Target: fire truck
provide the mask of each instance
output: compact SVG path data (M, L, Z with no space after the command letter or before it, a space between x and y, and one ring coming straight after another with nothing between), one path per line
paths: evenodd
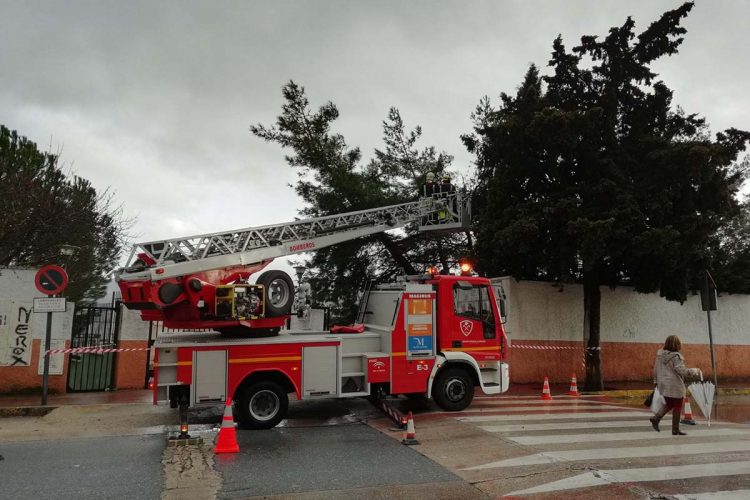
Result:
M251 279L276 257L301 253L412 224L423 230L455 231L465 229L470 216L469 199L459 191L397 205L287 223L136 244L126 266L116 274L125 306L139 310L144 320L162 320L166 327L184 331L159 336L154 345L154 404L167 403L182 410L234 400L234 415L242 429L266 429L276 426L286 415L290 393L299 400L394 395L425 395L447 411L461 411L471 403L476 388L490 395L508 390L507 340L503 326L504 296L487 279L474 276L465 270L461 275L427 273L369 287L363 293L356 325L316 331L283 329L291 313L295 292L292 279L284 271L264 271L252 284Z

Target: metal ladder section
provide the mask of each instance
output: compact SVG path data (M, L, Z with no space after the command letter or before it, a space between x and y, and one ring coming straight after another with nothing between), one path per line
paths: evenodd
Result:
M165 267L167 272L157 276L163 278L188 272L222 267L230 265L245 265L280 256L305 252L406 225L418 221L422 230L463 228L468 222L468 197L462 193L451 193L446 195L424 198L413 202L310 219L299 220L287 223L134 244L127 266L133 266L138 260L138 254L145 254L155 262L150 268ZM123 270L123 276L142 273L145 269L127 268ZM191 262L196 263L207 260L213 261L194 266L180 265ZM170 273L169 266L180 268Z
M374 284L374 280L370 279L367 283L362 295L359 306L356 318L355 323L364 323L364 317L366 313L366 306L368 302L371 290Z

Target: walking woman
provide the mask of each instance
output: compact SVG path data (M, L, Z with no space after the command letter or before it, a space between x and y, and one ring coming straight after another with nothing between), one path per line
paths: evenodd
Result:
M655 416L650 418L653 428L659 432L659 422L665 414L672 410L672 435L687 435L679 429L683 402L686 393L685 384L685 378L700 376L700 369L685 367L684 358L680 352L682 344L676 335L670 335L666 340L663 348L657 351L654 369L655 382L661 395L665 398L666 404Z

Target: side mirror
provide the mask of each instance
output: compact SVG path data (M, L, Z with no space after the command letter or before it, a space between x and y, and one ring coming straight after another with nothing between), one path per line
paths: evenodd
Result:
M499 299L498 303L501 319L501 323L505 324L507 320L506 301L503 299Z
M504 290L503 285L499 283L494 285L494 290L497 304L500 315L501 324L505 324L507 321L507 297Z

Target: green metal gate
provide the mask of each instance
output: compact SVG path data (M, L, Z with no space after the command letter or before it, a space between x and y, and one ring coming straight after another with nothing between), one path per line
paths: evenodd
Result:
M77 306L74 315L71 342L70 348L87 347L92 347L105 349L117 347L119 335L120 315L120 305L118 301L110 306ZM67 392L88 392L109 390L115 388L115 381L114 377L116 362L116 353L72 353L69 357L69 363L67 387Z

